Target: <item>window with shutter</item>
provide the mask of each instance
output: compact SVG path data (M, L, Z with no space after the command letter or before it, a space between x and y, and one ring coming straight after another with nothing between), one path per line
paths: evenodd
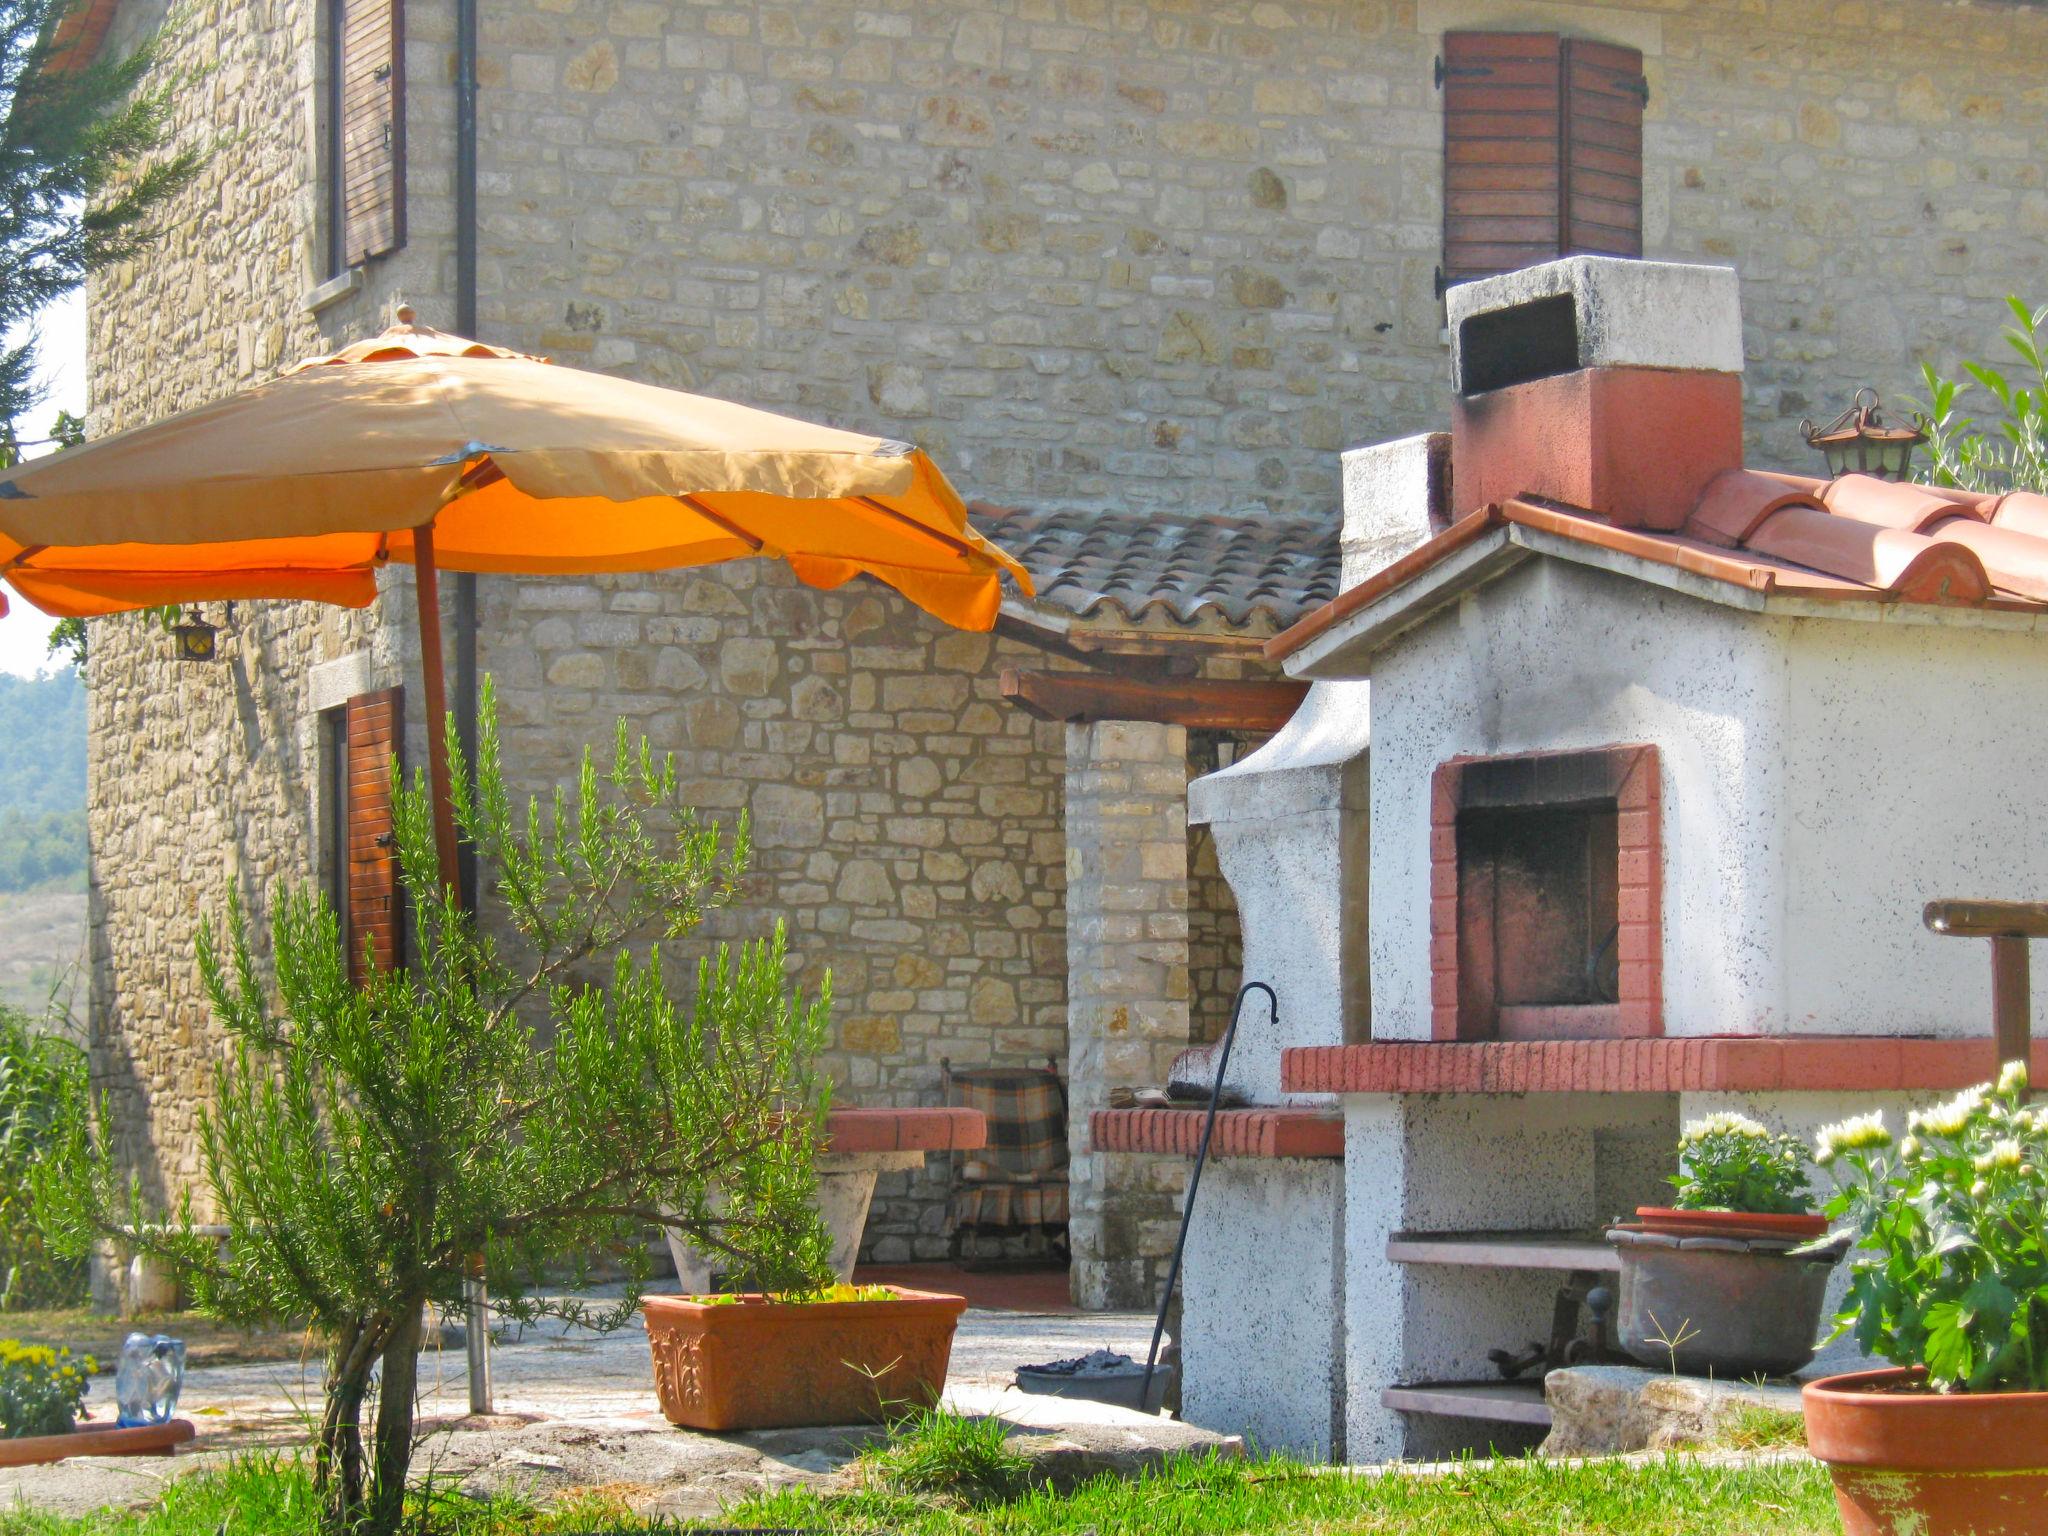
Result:
M1437 71L1444 99L1444 286L1514 269L1570 253L1641 256L1641 121L1647 96L1639 52L1624 47L1541 33L1466 32L1445 34Z
M331 264L337 272L400 248L405 242L405 163L403 45L403 0L328 0L329 215Z
M402 691L396 688L355 696L346 704L343 729L345 746L340 765L340 787L345 813L345 857L343 880L343 934L349 950L351 978L360 979L366 947L376 967L387 970L401 963L403 951L399 870L390 787L393 757L402 756L403 718Z

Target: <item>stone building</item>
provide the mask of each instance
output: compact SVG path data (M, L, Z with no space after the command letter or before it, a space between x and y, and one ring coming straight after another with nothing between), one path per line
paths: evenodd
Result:
M235 0L174 23L165 47L180 141L214 146L158 247L92 285L91 428L101 434L217 395L377 326L401 295L428 321L572 362L918 440L971 496L1099 520L1113 544L1149 527L1288 528L1293 552L1335 535L1341 446L1430 428L1444 412L1448 349L1437 279L1582 248L1739 263L1747 279L1745 436L1760 462L1798 463L1797 418L1830 413L1859 384L1907 388L1917 360L1981 346L1990 300L2037 286L2048 199L2035 154L2048 104L2038 86L2048 18L2026 6L1622 5L1466 0L1271 0L1194 9L1160 0L896 0L756 6L638 0ZM1065 1054L1087 1094L1153 1074L1229 986L1227 897L1198 833L1192 885L1159 850L1140 875L1192 890L1189 935L1086 916L1117 948L1097 953L1063 894L1093 845L1075 830L1076 796L1116 797L1141 779L1160 820L1119 832L1190 858L1171 784L1219 743L1164 721L1034 722L1002 702L1001 669L1092 669L1243 681L1265 667L1244 644L1293 619L1314 584L1286 559L1251 605L1036 605L993 638L941 634L880 591L808 592L767 566L615 581L478 583L479 665L499 680L512 748L539 784L620 712L678 749L708 810L750 809L762 836L762 894L735 922L791 911L807 959L835 965L842 1005L833 1065L852 1097L930 1096L938 1058L1022 1062ZM191 1116L212 1046L189 957L196 917L233 878L259 919L279 883L321 872L322 713L408 676L404 576L366 613L238 604L221 668L176 670L142 620L98 621L92 639L93 990L98 1061L133 1162L165 1190L192 1177ZM1179 1175L1096 1164L1083 1146L1075 1168L1081 1296L1142 1300ZM936 1175L877 1202L875 1252L933 1251ZM163 0L91 0L75 45L122 49L165 18ZM1121 1181L1116 1257L1103 1250L1094 1180ZM1204 570L1164 563L1125 584L1166 594Z

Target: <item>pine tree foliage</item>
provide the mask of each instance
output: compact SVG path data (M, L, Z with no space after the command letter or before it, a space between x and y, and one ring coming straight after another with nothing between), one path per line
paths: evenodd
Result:
M123 58L106 57L52 71L59 25L83 0L0 0L0 336L32 321L48 304L76 289L89 274L134 256L155 237L155 219L170 198L193 178L202 162L197 150L163 154L177 80L154 71L159 59L154 39ZM0 427L10 424L37 400L33 383L34 335L13 347L0 349Z
M458 1307L471 1255L482 1254L493 1308L521 1321L549 1314L609 1328L633 1315L652 1227L683 1233L750 1289L809 1290L829 1280L829 1242L815 1210L814 1157L829 1085L812 1064L826 1032L829 995L807 1000L787 984L783 933L706 957L685 1004L674 999L653 939L680 939L735 896L749 859L745 821L728 836L680 805L674 765L619 729L610 770L600 773L587 752L574 788L517 808L505 788L495 707L486 684L479 731L476 793L458 792L456 814L513 934L502 944L479 932L440 881L425 782L395 783L395 832L417 964L352 985L335 915L316 893L281 898L265 966L238 903L230 902L225 933L204 932L198 954L206 990L233 1050L202 1120L203 1172L230 1235L219 1245L140 1207L75 1106L38 1199L74 1249L110 1233L174 1259L204 1308L224 1318L309 1318L330 1350L317 1469L333 1531L396 1530L413 1439L414 1388L423 1307ZM632 1277L622 1303L594 1311L561 1294L600 1255Z

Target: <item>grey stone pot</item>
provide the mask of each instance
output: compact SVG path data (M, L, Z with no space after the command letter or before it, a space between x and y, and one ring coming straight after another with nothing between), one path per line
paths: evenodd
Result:
M1646 1366L1727 1380L1792 1374L1809 1364L1815 1354L1828 1278L1847 1245L1842 1239L1811 1255L1794 1255L1788 1240L1672 1236L1623 1226L1607 1232L1621 1259L1616 1333L1622 1349Z

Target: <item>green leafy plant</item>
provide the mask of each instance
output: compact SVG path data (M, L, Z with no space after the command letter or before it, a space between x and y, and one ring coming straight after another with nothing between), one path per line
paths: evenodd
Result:
M1870 1114L1827 1127L1817 1139L1817 1161L1831 1169L1839 1187L1827 1213L1857 1236L1847 1297L1834 1336L1852 1332L1862 1350L1902 1366L1924 1366L1929 1384L1939 1391L2048 1390L2048 1125L2048 1111L2028 1107L2026 1067L2014 1061L1997 1080L1909 1118L1908 1134L1896 1143L1878 1115Z
M1737 1114L1717 1113L1686 1124L1679 1142L1679 1171L1670 1181L1676 1192L1675 1207L1687 1210L1712 1210L1765 1214L1791 1214L1810 1210L1812 1198L1807 1172L1808 1152L1799 1139L1771 1132L1761 1124Z
M1933 483L1993 493L2013 489L2048 490L2048 341L2041 332L2048 323L2048 307L2034 308L2014 295L2005 300L2015 322L2004 330L2004 339L2021 367L2012 377L1987 364L1967 361L1961 365L1966 378L1947 377L1923 362L1922 373L1928 396L1921 413ZM1996 403L1997 415L1983 422L1964 412L1965 398L1974 385Z
M260 962L243 913L231 899L225 936L203 929L198 964L231 1051L201 1122L202 1174L229 1232L223 1246L143 1206L76 1098L36 1186L40 1207L76 1249L107 1235L168 1260L204 1308L228 1320L307 1317L327 1344L327 1371L313 1467L329 1531L388 1536L403 1520L424 1309L459 1307L473 1256L481 1256L494 1309L519 1322L550 1315L598 1328L618 1327L636 1311L651 1227L669 1228L759 1291L810 1291L830 1281L829 1240L815 1210L815 1154L829 1087L813 1064L827 1028L828 997L808 1001L788 987L783 933L705 958L687 1007L672 999L656 948L636 956L632 940L681 938L735 896L749 857L745 822L728 837L680 802L675 767L619 728L609 771L600 775L587 752L574 789L516 811L504 784L493 690L483 690L474 791L449 726L457 821L489 876L488 893L517 938L500 944L472 922L437 870L432 807L423 777L393 784L395 837L417 964L352 982L334 916L317 893L285 893L278 901L267 965ZM561 1293L581 1286L593 1257L609 1257L629 1278L623 1299L600 1310Z
M45 1159L69 1106L85 1095L89 1071L84 1051L69 1041L40 1029L15 1009L0 1008L0 1311L74 1304L84 1299L88 1281L82 1257L53 1248L35 1210L30 1181L31 1171Z
M967 1416L940 1406L914 1412L892 1423L889 1443L866 1458L868 1468L882 1484L907 1492L944 1495L973 1505L1017 1497L1029 1486L1032 1460L1008 1441L1009 1426L1000 1418Z
M763 1296L728 1293L698 1296L689 1298L703 1305L725 1305L752 1304L760 1301L799 1305L895 1300L895 1293L889 1286L837 1284L808 1290L773 1293Z
M74 1359L69 1349L25 1344L13 1339L0 1339L0 1439L71 1433L98 1363L89 1355Z

